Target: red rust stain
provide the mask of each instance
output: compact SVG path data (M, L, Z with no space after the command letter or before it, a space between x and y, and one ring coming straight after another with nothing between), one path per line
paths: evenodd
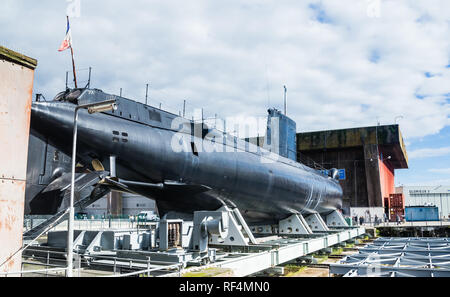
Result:
M5 229L9 231L12 231L14 226L15 226L16 220L17 222L17 217L11 214L12 212L13 214L13 208L10 206L8 206L8 212L7 210L8 215L6 217L5 222L4 220L5 225Z
M13 200L1 200L0 198L0 202L2 203L9 204L13 204L13 205L17 204L17 201Z
M30 100L32 98L33 84L33 83L32 81L28 89L28 93Z
M6 273L8 271L12 271L12 267L13 268L15 264L15 260L14 259L10 259L12 260L9 260L5 266L6 266L6 271L5 269Z
M31 114L32 100L33 87L34 81L34 71L32 71L32 76L29 84L27 88L27 91L28 97L26 101L25 111L26 115L26 125L28 129L30 125Z
M25 109L26 115L29 116L31 115L31 100L27 100L27 103Z

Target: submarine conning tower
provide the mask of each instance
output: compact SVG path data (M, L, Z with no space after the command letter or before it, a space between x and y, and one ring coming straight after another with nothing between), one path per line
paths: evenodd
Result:
M296 122L284 114L280 111L274 108L268 109L267 128L265 140L264 144L264 148L281 156L288 158L292 160L297 161L296 145Z

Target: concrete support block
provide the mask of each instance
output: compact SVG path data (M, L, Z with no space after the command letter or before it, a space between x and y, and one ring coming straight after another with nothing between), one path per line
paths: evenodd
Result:
M308 256L302 256L304 257L297 258L297 262L300 263L314 264L318 264L318 260L311 255L306 255Z
M329 248L327 248L320 250L320 253L323 254L330 254L334 251L333 250L330 246Z
M280 275L284 275L284 271L285 271L284 267L280 266L276 266L265 270L266 273L271 274Z

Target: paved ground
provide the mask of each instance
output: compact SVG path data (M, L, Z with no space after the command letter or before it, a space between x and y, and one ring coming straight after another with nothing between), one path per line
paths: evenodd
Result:
M440 226L450 226L450 221L419 221L417 222L402 222L399 224L395 223L397 222L392 222L382 223L377 225L371 224L363 224L363 226L370 227L413 227Z

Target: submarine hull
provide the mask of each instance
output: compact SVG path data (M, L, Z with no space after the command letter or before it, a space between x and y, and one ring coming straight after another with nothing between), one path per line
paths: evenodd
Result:
M316 212L327 214L342 207L342 189L336 180L322 175L302 164L268 152L257 146L225 134L217 138L217 133L209 136L202 131L198 134L180 127L194 127L193 123L185 119L179 119L175 115L135 102L136 117L130 113L131 100L108 94L107 98L115 97L118 107L117 111L90 114L85 110L79 110L78 128L77 157L84 164L90 164L96 158L109 170L109 156L116 156L117 176L121 179L144 183L166 183L170 185L162 189L148 187L140 185L129 185L130 190L156 200L160 215L173 211L180 213L191 213L198 210L214 210L226 205L238 207L246 221L251 224L276 222L295 213L309 213ZM31 133L46 136L52 144L66 154L71 156L74 112L76 104L100 101L107 97L97 93L84 91L76 103L63 101L41 102L34 102L32 106ZM160 112L160 124L151 121L155 119L154 112Z

